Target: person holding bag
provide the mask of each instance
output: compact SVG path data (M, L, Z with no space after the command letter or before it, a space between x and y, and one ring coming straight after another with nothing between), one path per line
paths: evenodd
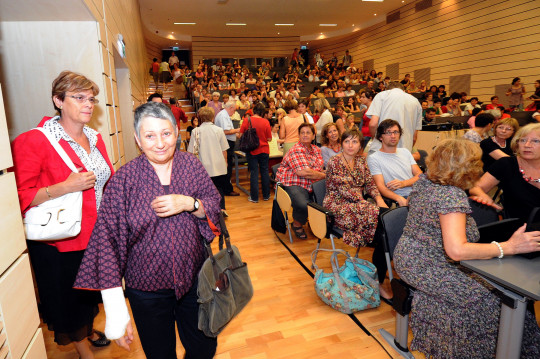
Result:
M61 115L53 117L44 117L38 126L57 142L73 163L77 172L70 169L48 138L41 131L33 130L23 133L15 139L12 145L15 175L22 214L26 215L39 205L72 193L82 192L82 213L79 231L68 238L52 241L27 241L28 249L35 276L39 294L41 314L49 329L54 331L55 342L60 345L67 345L73 343L80 357L85 359L94 357L85 339L87 337L94 346L104 346L110 343L103 333L93 330L93 321L98 312L99 296L93 293L79 291L72 288L74 280L94 226L104 187L113 172L112 164L109 160L104 143L99 133L87 126L91 119L94 108L98 101L95 96L99 93L99 88L94 82L82 75L65 70L52 83L52 99L54 107Z
M142 346L147 359L176 358L176 342L175 323L188 359L198 358L209 359L215 355L217 344L216 338L207 336L199 329L198 274L207 256L203 242L210 243L219 232L213 224L218 225L220 196L203 165L192 153L176 151L178 131L173 114L167 106L161 103L150 102L139 106L134 113L135 139L143 153L122 167L109 181L99 212L95 230L92 234L74 286L78 288L101 291L106 315L106 335L127 351L133 339L133 330L122 287L122 279L125 280L126 291Z
M249 130L250 126L255 129L258 140L258 146L253 150L246 154L250 176L250 195L248 199L250 202L257 203L259 198L258 175L260 171L263 198L266 202L270 197L269 157L270 150L268 142L272 140L272 135L269 121L263 117L266 111L265 107L262 103L258 103L253 109L254 115L247 120L244 120L240 129L241 136L248 136L245 133Z

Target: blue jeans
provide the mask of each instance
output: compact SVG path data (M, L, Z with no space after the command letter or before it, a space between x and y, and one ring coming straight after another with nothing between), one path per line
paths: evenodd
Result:
M257 201L259 192L258 181L258 174L260 171L263 198L268 199L270 196L270 192L269 161L269 154L263 153L256 155L252 155L249 153L247 153L247 158L248 166L250 173L250 196L252 200Z
M176 336L174 323L176 323L181 342L186 352L184 359L210 359L214 357L217 346L217 339L205 336L203 332L198 329L198 315L199 305L197 301L197 280L190 290L181 298L177 300L173 289L165 289L149 292L126 288L126 294L129 300L143 349L148 359L176 359Z

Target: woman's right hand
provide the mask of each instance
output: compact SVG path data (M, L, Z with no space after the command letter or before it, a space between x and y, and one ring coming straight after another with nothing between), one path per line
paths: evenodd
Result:
M526 228L526 224L525 224L513 233L510 239L506 242L500 243L505 245L504 252L506 254L512 255L514 254L535 252L540 250L540 231L525 232Z
M134 339L133 328L130 320L127 325L126 330L126 334L122 337L118 339L115 340L118 346L119 346L127 351L130 351L130 346L129 346L133 341Z
M67 194L68 193L82 191L95 187L96 177L94 172L89 171L87 172L77 172L79 173L72 172L68 177L62 184ZM78 168L79 171L83 170L83 168Z

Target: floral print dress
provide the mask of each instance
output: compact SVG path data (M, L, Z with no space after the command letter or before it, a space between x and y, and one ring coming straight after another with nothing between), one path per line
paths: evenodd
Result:
M501 305L499 299L492 291L492 287L477 275L465 269L446 255L443 244L439 215L458 212L466 213L466 234L468 242L478 242L479 234L474 220L468 215L471 211L467 196L463 190L454 186L434 184L421 174L420 180L415 183L409 198L409 213L403 234L394 251L394 264L397 272L404 281L416 288L413 299L410 325L414 337L410 348L423 352L428 358L461 358L474 359L494 358L495 354ZM540 358L540 329L531 313L527 312L524 331L521 358Z
M375 184L364 157L360 156L355 157L354 166L351 170L340 155L336 155L330 159L327 166L326 179L326 194L323 205L334 213L336 225L344 231L343 241L350 246L357 247L364 246L373 241L373 237L376 229L379 211L379 207L365 199L363 194L364 192L374 198L380 194Z

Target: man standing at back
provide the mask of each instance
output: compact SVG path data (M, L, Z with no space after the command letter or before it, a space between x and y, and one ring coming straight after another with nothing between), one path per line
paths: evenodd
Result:
M263 117L267 111L264 105L259 102L253 109L254 114L249 120L245 118L240 129L240 133L243 134L249 129L250 121L253 128L255 128L259 141L259 146L254 150L246 154L250 176L250 196L248 199L250 202L257 203L259 194L258 185L258 174L260 171L263 198L266 202L270 197L269 157L269 146L268 142L272 140L272 135L269 121Z
M422 108L418 100L413 96L405 92L402 84L396 81L389 83L387 90L381 92L375 96L373 101L365 115L370 118L369 129L371 134L374 139L368 153L370 154L381 149L381 142L375 136L379 123L386 119L393 119L399 123L403 131L398 146L408 149L410 153L417 137L417 131L422 129Z
M342 64L344 69L346 69L351 65L352 61L352 57L353 56L349 55L349 50L346 50L342 60Z
M396 202L401 206L405 206L409 203L407 199L412 189L412 185L420 178L418 177L422 172L413 157L410 151L404 148L397 147L402 131L398 122L390 119L381 122L377 129L376 138L381 142L382 146L379 150L368 156L367 160L369 168L378 189L382 196L390 199Z
M224 108L215 116L214 123L217 126L223 129L229 145L229 149L227 149L227 177L225 186L223 190L226 196L239 196L239 193L234 191L233 187L230 180L231 179L232 169L234 161L234 152L236 141L236 134L240 132L239 128L235 129L232 122L231 117L236 112L236 104L231 101L224 104Z

